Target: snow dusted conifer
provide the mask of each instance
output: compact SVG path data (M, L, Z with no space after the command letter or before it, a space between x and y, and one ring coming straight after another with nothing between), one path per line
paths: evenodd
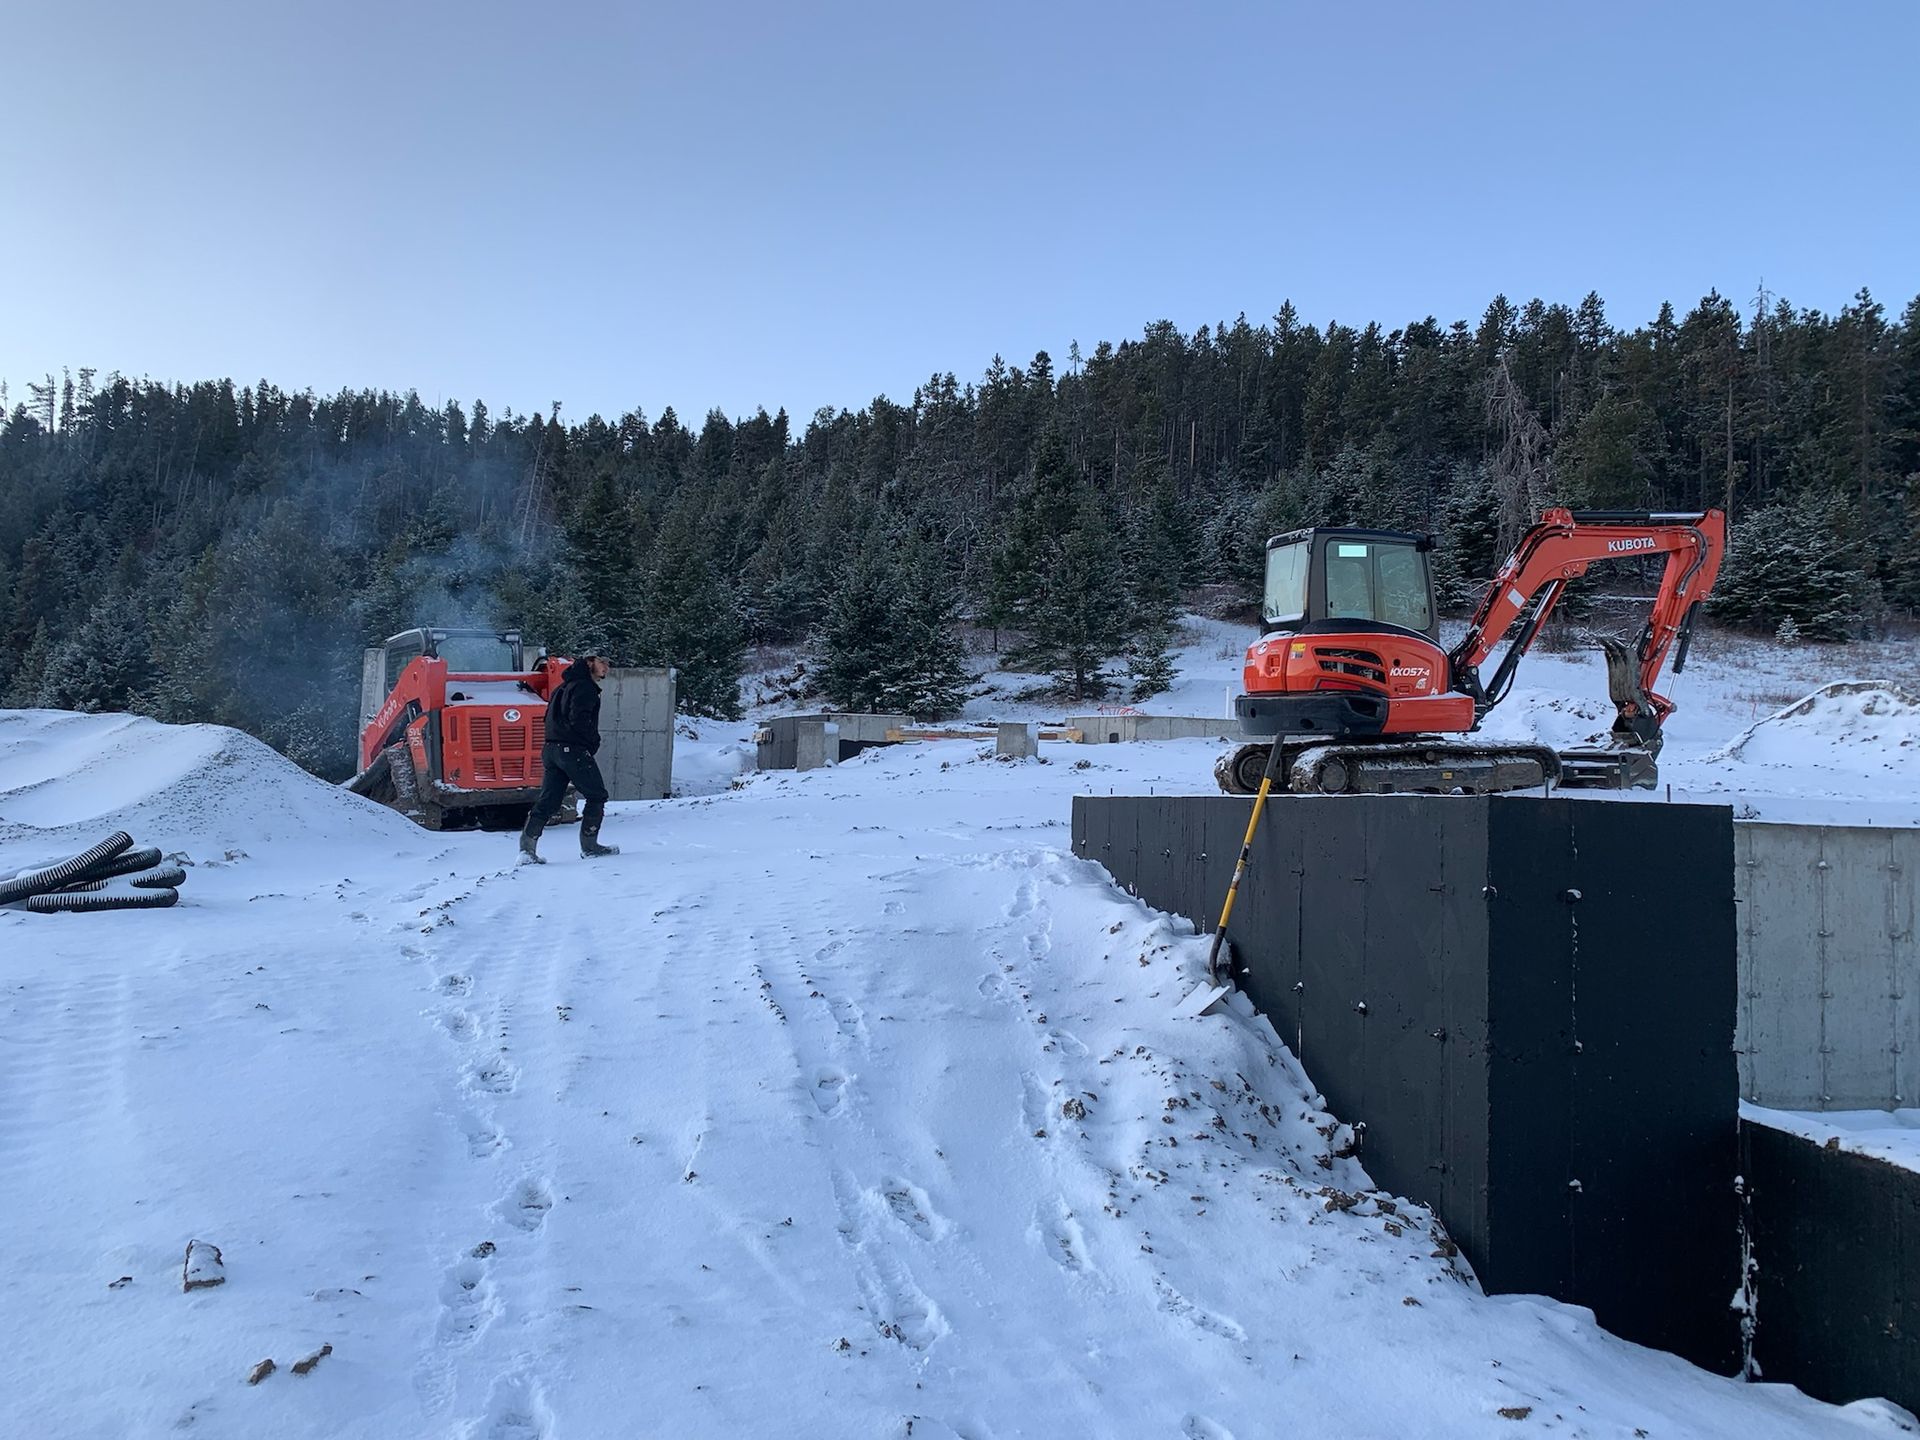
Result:
M832 599L822 637L820 672L822 686L833 704L852 711L900 712L931 720L952 715L964 702L970 678L956 626L953 593L937 548L921 538L903 540L879 529L845 573Z
M1858 625L1869 584L1858 549L1841 538L1855 529L1844 502L1808 492L1790 502L1754 512L1739 522L1729 538L1729 555L1710 602L1717 617L1733 622L1774 628L1791 618L1802 638L1816 640L1844 640Z

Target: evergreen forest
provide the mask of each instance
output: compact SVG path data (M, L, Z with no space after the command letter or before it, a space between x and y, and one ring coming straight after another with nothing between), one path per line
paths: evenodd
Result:
M1260 325L1243 317L1189 334L1164 321L1131 339L1011 365L996 357L975 380L935 373L904 404L878 397L860 408L683 420L671 407L602 418L423 403L418 393L286 391L270 382L162 384L83 367L0 396L0 705L116 710L241 727L330 779L352 770L361 648L417 623L515 625L556 650L678 666L683 711L733 718L751 646L798 647L815 691L840 707L951 714L968 689L963 625L1017 669L1050 675L1062 702L1164 688L1177 614L1200 597L1224 614L1257 594L1265 537L1304 524L1360 524L1434 533L1443 601L1467 608L1513 539L1543 506L1731 511L1734 540L1711 610L1719 624L1836 642L1912 623L1920 593L1920 298L1893 317L1864 289L1836 314L1709 294L1689 311L1620 330L1595 294L1574 305L1494 300L1477 322L1421 320L1398 329L1307 321L1289 303Z

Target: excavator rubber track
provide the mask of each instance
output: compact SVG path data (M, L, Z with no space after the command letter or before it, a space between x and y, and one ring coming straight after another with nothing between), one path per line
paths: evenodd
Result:
M1301 746L1287 757L1283 774L1290 794L1351 794L1368 793L1489 794L1546 787L1562 784L1562 758L1549 747L1537 745L1470 745L1430 739L1414 739L1406 742L1356 744L1320 743ZM1228 794L1254 794L1271 749L1268 744L1245 745L1216 764L1216 780Z

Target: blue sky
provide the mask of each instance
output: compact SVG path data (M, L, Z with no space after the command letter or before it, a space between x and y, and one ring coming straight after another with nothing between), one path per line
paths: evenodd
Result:
M297 387L384 386L526 411L560 399L564 415L772 410L902 399L935 370L975 379L996 351L1013 361L1131 336L1161 317L1187 330L1243 312L1258 322L1289 297L1312 322L1476 318L1494 293L1572 301L1597 288L1617 324L1640 324L1667 298L1683 311L1712 286L1745 302L1760 283L1797 305L1835 310L1865 284L1895 313L1920 287L1920 3L1132 4L503 4L491 0L141 5L0 0L0 107L11 143L0 188L0 374L14 385L66 364L181 381L227 375Z

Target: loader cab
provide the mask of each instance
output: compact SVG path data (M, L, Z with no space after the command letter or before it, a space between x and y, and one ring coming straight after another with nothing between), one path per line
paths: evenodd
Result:
M358 725L364 733L393 694L408 666L425 655L446 660L448 671L453 675L508 674L522 670L525 650L518 630L492 631L475 628L419 627L393 635L381 645L364 650Z
M1399 532L1346 528L1313 527L1273 537L1267 544L1263 621L1265 633L1381 633L1418 635L1438 644L1438 621L1430 568L1431 538Z
M514 673L524 669L523 643L518 630L494 631L472 628L419 627L388 638L383 648L384 690L390 692L409 663L425 655L445 660L449 673L459 675Z

